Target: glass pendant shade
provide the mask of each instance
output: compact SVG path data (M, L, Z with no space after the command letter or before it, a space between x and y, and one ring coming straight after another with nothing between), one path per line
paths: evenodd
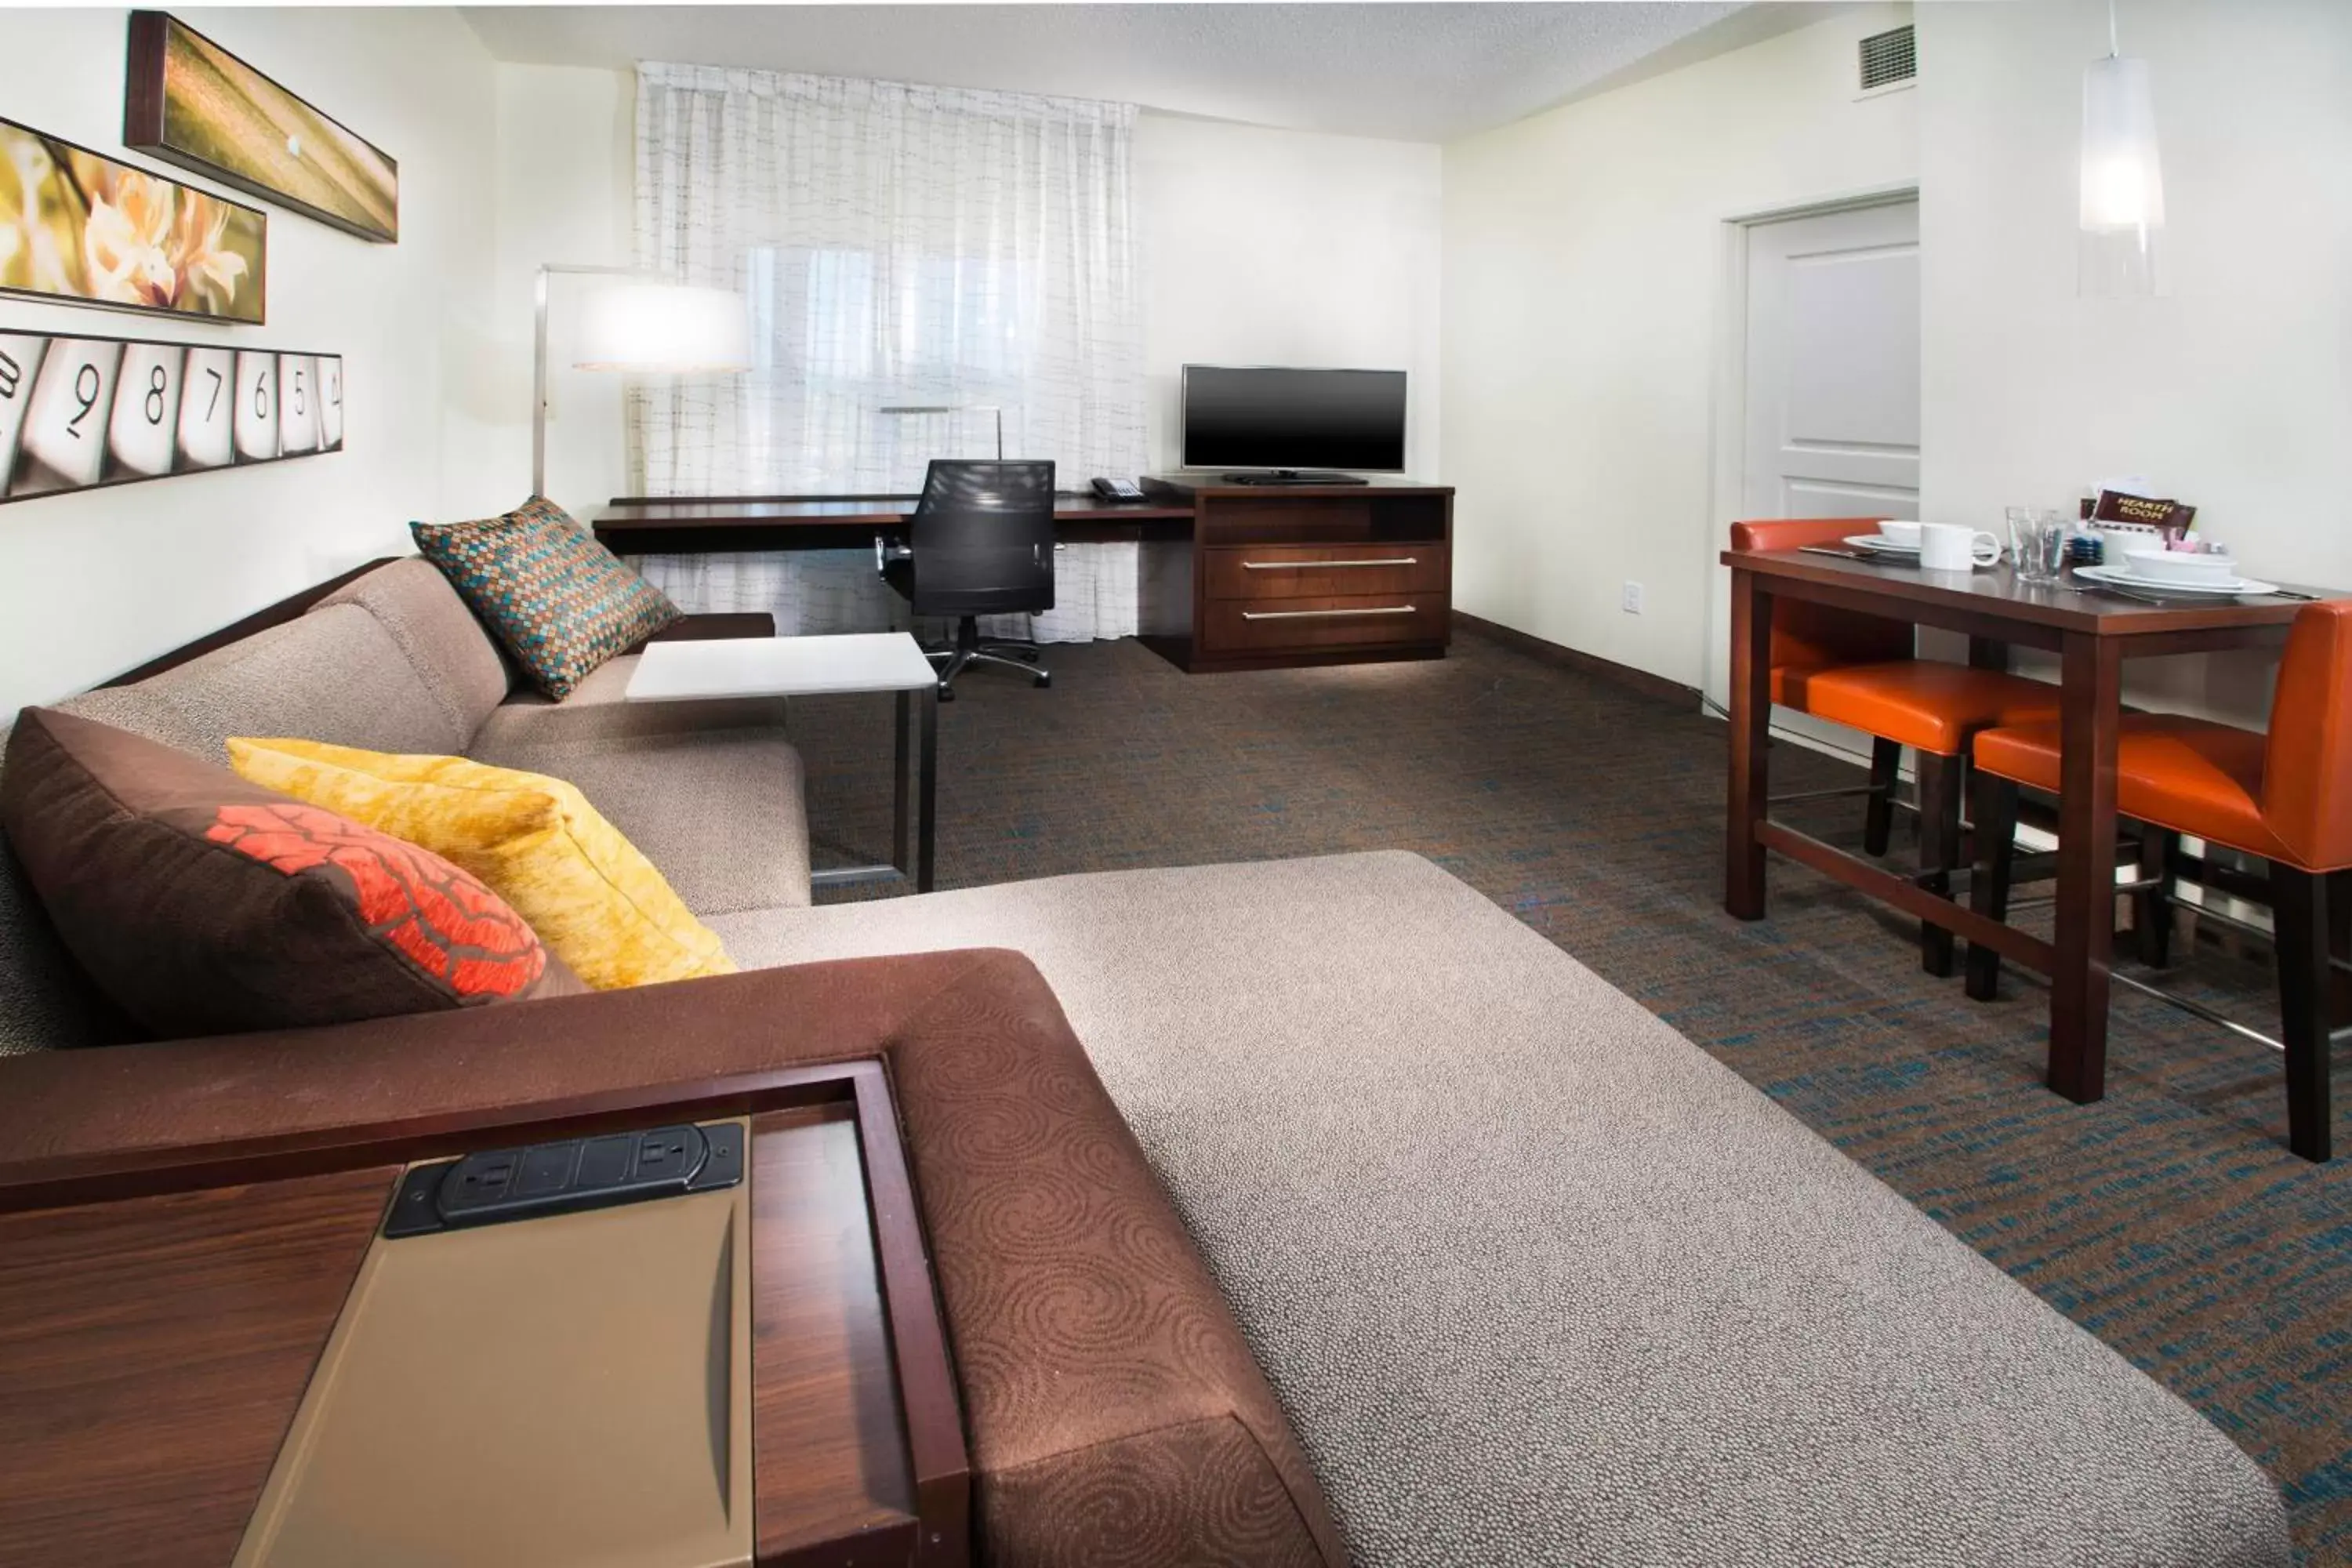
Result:
M578 369L649 373L741 372L751 369L749 321L744 297L725 289L654 281L632 281L603 289L588 300L580 329Z
M2151 295L2158 291L2158 245L2165 221L2164 198L2150 76L2145 60L2113 56L2093 62L2084 72L2082 130L2078 293L2097 296Z

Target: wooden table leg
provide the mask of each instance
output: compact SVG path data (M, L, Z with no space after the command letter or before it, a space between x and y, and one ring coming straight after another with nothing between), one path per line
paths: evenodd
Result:
M2052 1089L2078 1104L2097 1101L2103 1095L2115 907L2116 751L2120 706L2121 640L2073 632L2064 638L2062 658L2062 758L2055 933L2047 1082Z
M1732 574L1729 780L1727 808L1726 910L1738 919L1757 921L1766 913L1766 853L1757 834L1768 810L1772 595L1760 585L1755 574L1735 568Z

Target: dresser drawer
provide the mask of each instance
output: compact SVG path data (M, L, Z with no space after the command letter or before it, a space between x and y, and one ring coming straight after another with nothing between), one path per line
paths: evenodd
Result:
M1281 649L1327 649L1412 644L1442 644L1446 638L1449 618L1449 597L1443 587L1433 593L1299 596L1281 599L1222 599L1207 603L1198 632L1201 652L1209 656Z
M1444 594L1450 584L1445 544L1390 544L1374 542L1358 545L1268 545L1243 548L1215 548L1203 552L1204 592L1210 600Z

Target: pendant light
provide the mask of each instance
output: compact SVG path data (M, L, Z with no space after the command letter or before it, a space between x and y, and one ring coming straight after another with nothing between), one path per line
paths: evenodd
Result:
M2085 68L2083 95L2078 294L2088 297L2145 297L2158 293L2158 247L2166 218L2150 75L2146 60L2121 57L2117 44L2114 0L2109 0L2110 54Z

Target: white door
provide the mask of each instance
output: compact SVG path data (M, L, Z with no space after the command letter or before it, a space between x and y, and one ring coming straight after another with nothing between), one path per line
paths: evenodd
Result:
M1918 495L1920 384L1918 207L1915 201L1749 226L1747 236L1742 517L1916 518ZM1716 567L1706 679L1709 698L1728 704L1728 571ZM1863 738L1782 714L1783 726L1867 754Z

